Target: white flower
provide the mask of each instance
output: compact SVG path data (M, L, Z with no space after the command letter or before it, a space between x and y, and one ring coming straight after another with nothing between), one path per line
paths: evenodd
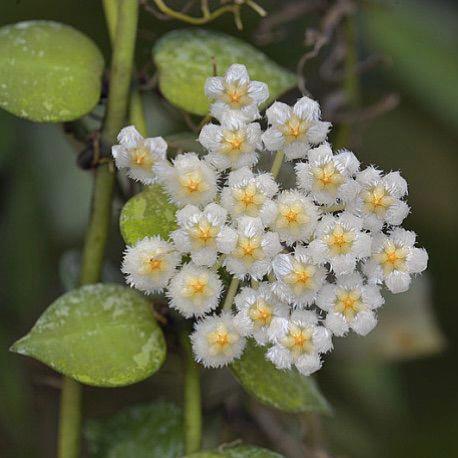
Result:
M342 151L336 155L333 155L330 145L326 143L310 150L308 156L308 162L298 163L295 168L297 176L298 187L302 189L308 194L317 202L321 204L334 204L338 200L347 202L355 198L359 190L360 186L352 177L359 169L359 162L353 153L348 151Z
M331 333L323 326L319 326L316 314L310 311L294 311L291 315L290 319L284 319L285 323L284 326L278 326L278 331L273 341L274 345L269 349L266 356L278 369L290 369L293 364L304 375L309 375L321 368L321 364L320 354L330 351L332 347Z
M342 336L347 333L350 329L361 335L366 335L375 327L377 320L374 310L384 304L384 300L380 292L380 287L373 285L364 285L363 278L359 273L348 274L337 278L336 284L326 284L321 290L318 296L316 303L321 309L327 312L325 323L326 327L335 335Z
M277 332L277 326L282 325L284 321L279 321L279 318L285 318L289 316L289 307L280 301L272 292L271 284L265 283L260 283L257 289L246 287L242 288L241 292L235 297L234 301L238 311L237 317L241 320L245 321L249 330L249 334L253 336L257 343L264 346L269 341L269 336Z
M191 258L195 264L199 265L212 266L216 262L218 253L229 253L234 249L237 237L236 231L232 228L224 225L227 215L227 211L222 207L215 203L209 203L202 212L198 207L192 205L188 205L181 210L177 212L176 217L180 228L170 234L178 251L191 254Z
M247 274L256 279L260 279L271 271L271 260L282 248L278 238L278 234L271 232L265 232L262 222L259 218L241 217L237 223L237 242L233 251L225 257L224 264L229 272L239 279L244 279Z
M317 223L319 216L319 210L309 197L296 190L288 190L280 193L275 201L272 201L265 205L261 212L261 218L266 225L279 234L280 240L285 242L290 245L298 241L307 241L313 232Z
M221 203L229 212L234 217L245 216L258 217L265 206L278 191L278 185L270 173L264 173L255 175L247 166L230 173L227 180L227 186L221 191Z
M118 135L117 139L120 144L112 146L112 154L115 160L116 166L120 169L127 168L127 175L133 179L149 185L156 181L156 176L153 170L154 166L166 160L166 155L167 145L162 137L148 138L143 138L141 134L136 130L134 126L129 126L122 129Z
M126 248L122 265L122 271L126 276L128 284L148 294L156 291L160 291L167 286L169 281L181 259L181 257L175 249L173 245L163 240L158 236L144 238L134 245Z
M214 272L206 268L197 266L192 263L187 263L171 280L168 289L167 295L170 300L170 306L180 312L185 318L198 317L213 310L218 306L220 295L222 291L222 283L218 275Z
M356 179L362 188L358 197L348 209L353 211L362 216L364 220L364 226L369 229L374 231L381 230L384 224L393 225L400 225L409 212L409 206L401 199L407 195L407 182L400 176L399 172L391 172L383 176L381 172L373 167L369 167L356 175Z
M263 133L262 139L266 148L271 151L283 151L289 161L290 160L306 157L311 145L317 145L324 141L331 126L329 122L320 121L320 108L317 102L307 97L301 97L292 108L285 104L280 102L276 102L268 108L266 112L269 124L272 126Z
M273 262L273 270L278 281L274 283L273 290L282 301L301 307L313 303L319 290L324 282L326 277L326 269L322 266L318 265L313 261L307 248L301 247L297 247L293 255L289 254L280 254L276 256Z
M173 168L169 165L161 164L155 167L155 171L161 183L165 188L175 203L180 206L184 206L187 204L204 205L210 202L215 198L217 191L217 175L213 169L207 165L205 161L200 160L195 153L185 153L177 156L173 162Z
M205 87L205 93L210 99L215 100L211 107L211 112L212 116L219 120L229 111L233 114L241 116L245 120L250 121L259 117L258 106L267 100L269 95L268 86L264 83L250 80L246 67L239 64L233 64L227 70L224 77L211 77L206 80Z
M344 212L335 217L330 215L324 216L318 225L315 232L315 238L309 245L310 252L314 260L319 263L329 262L334 273L337 275L349 274L355 270L357 261L371 256L371 239L370 235L362 231L363 219L346 212Z
M194 328L194 332L190 336L195 357L197 361L207 367L220 367L228 364L242 355L246 341L245 336L247 331L234 318L230 313L222 312L221 315L208 316L196 323Z
M213 124L208 124L203 127L199 136L199 141L209 152L206 159L218 170L224 170L229 168L236 169L245 166L252 166L256 164L258 159L256 150L262 148L261 135L261 126L257 123L253 123L247 124L238 117L229 114L223 117L221 126Z
M374 237L372 245L372 257L364 264L364 272L367 276L370 283L379 283L384 282L389 290L393 293L399 293L408 290L411 280L411 274L422 272L427 267L428 255L425 249L414 247L416 239L415 233L401 228L395 228L387 235L381 233Z

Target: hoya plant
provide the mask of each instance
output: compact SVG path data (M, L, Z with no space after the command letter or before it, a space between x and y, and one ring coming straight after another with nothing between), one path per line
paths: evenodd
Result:
M254 444L222 441L216 448L202 449L202 404L209 402L200 383L202 373L234 378L252 398L281 414L328 414L332 409L311 375L320 370L329 354L351 333L366 337L376 326L387 295L408 291L412 277L427 269L428 254L416 245L416 233L402 225L410 210L407 201L407 183L398 171L384 172L375 166L361 163L354 151L332 144L333 126L321 116L320 103L299 83L300 92L282 99L284 93L298 85L297 77L239 38L196 27L231 13L240 29L242 7L264 16L266 11L252 0L228 2L213 10L202 0L202 17L173 10L162 1L104 0L103 4L112 46L111 64L107 70L99 48L86 36L69 26L47 21L20 22L0 28L0 106L11 114L36 122L63 123L76 139L91 140L78 157L78 165L93 175L93 196L77 284L73 284L45 310L30 332L12 345L14 352L37 359L63 375L57 455L62 458L80 457L83 416L81 402L83 385L107 388L128 386L160 374L161 367L178 354L182 361L182 405L170 402L160 391L149 404L132 406L103 421L91 420L85 424L87 451L92 457L281 457L279 453ZM195 26L167 33L155 43L152 53L160 95L182 113L193 131L176 138L149 135L143 103L150 90L148 83L141 85L134 63L140 3L146 13L151 9ZM120 267L123 282L101 282L110 220L118 220L125 246ZM112 206L115 187L124 204L118 212ZM342 135L349 126L338 126Z

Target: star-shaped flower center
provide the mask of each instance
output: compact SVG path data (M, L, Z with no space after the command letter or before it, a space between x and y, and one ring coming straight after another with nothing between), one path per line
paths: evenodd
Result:
M248 84L237 81L236 82L230 83L224 82L224 92L222 98L223 101L228 104L231 108L235 109L239 109L251 103L251 98L248 94Z
M220 226L211 224L209 220L205 217L202 217L199 222L193 225L187 229L189 235L194 249L205 247L214 246L216 241L216 238L220 231Z
M380 185L374 187L363 193L362 197L364 203L364 207L367 212L372 213L378 216L383 216L389 208L394 203L394 199L389 192L385 187Z
M151 153L147 148L142 146L133 148L129 149L130 158L130 162L132 167L139 168L149 171L151 170L154 162Z
M292 325L288 333L283 341L283 345L291 351L295 357L312 352L314 347L313 345L312 332L310 328L294 325Z
M279 129L283 134L287 143L291 143L295 141L300 140L305 136L309 128L310 123L306 120L302 119L295 114L292 114L290 117Z
M361 293L357 290L342 290L337 293L334 308L335 311L344 315L347 320L353 320L357 313L362 310L363 305L361 299Z
M264 327L270 325L273 315L273 309L272 305L268 303L263 299L259 297L249 310L249 315L255 326L256 327Z
M292 271L284 277L284 281L293 288L294 293L298 296L308 291L313 289L315 285L314 279L314 275L316 270L315 266L296 261L294 261Z
M261 239L258 237L249 237L239 236L234 254L236 257L240 258L243 262L247 264L251 264L258 260L262 260L265 256L263 250L261 246Z
M380 264L383 269L385 274L388 274L394 271L405 271L406 267L407 249L399 245L389 242L381 252L374 255L375 260Z
M315 167L312 172L314 179L314 188L317 190L330 192L335 193L339 187L344 181L344 178L340 172L335 166L334 162L330 161L323 165L318 167Z
M235 334L228 331L225 325L221 324L217 326L216 331L210 332L207 336L207 340L210 347L210 354L215 355L227 353L231 351L231 346L239 340L239 336Z
M205 182L202 175L199 171L191 171L193 172L188 172L184 174L179 177L179 182L185 194L190 195L199 193L207 191L209 187Z
M336 224L333 230L325 237L325 241L329 249L334 255L347 254L351 251L355 237L354 231L350 230L346 230L340 224Z

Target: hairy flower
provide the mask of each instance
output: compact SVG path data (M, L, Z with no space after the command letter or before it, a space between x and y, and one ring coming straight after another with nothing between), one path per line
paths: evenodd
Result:
M317 145L325 140L331 124L320 120L321 115L320 108L317 102L307 97L303 97L296 102L293 108L281 102L275 102L266 112L269 124L272 126L266 130L262 136L265 147L270 151L283 151L288 160L292 160L306 157L308 152L312 145Z
M161 163L165 163L166 157L167 144L162 137L148 138L143 138L141 134L136 130L134 126L129 126L122 129L118 135L117 139L120 144L112 146L112 153L116 166L120 169L126 169L128 177L147 185L153 184L156 180L156 175L153 170L153 167Z
M214 102L211 107L211 115L220 121L224 115L229 113L238 116L247 121L251 121L259 117L259 113L258 106L267 100L269 93L267 85L264 83L256 81L251 81L247 70L245 66L240 64L233 64L227 70L223 77L212 77L208 78L205 84L205 93Z

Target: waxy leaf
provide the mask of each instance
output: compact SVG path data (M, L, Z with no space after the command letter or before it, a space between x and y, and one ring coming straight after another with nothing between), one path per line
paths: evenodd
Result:
M246 65L252 80L262 81L269 85L270 96L268 104L284 92L295 85L296 79L292 73L276 64L261 52L249 44L237 38L222 33L194 28L169 32L158 41L153 50L153 58L158 70L160 89L164 96L173 104L191 113L199 115L207 115L210 103L204 92L204 85L207 77L213 76L213 63L216 63L217 75L223 75L231 64L238 63Z
M124 240L128 245L132 245L145 237L160 235L163 239L167 239L170 232L176 229L176 225L175 216L177 209L173 204L169 202L168 197L161 186L154 185L147 188L130 199L123 207L120 217L120 230Z
M90 39L80 32L69 26L49 21L29 21L0 27L0 107L19 117L38 122L59 122L77 119L92 110L99 100L104 62L101 52Z
M305 377L295 370L284 371L276 369L274 365L265 358L265 349L250 340L241 358L232 363L231 368L236 378L247 392L265 404L287 412L329 412L328 404L318 389L312 377Z
M182 415L180 409L173 404L164 402L159 402L146 405L132 406L118 413L109 419L88 421L85 433L91 458L174 458L183 456L183 444Z
M275 452L262 448L254 446L248 445L239 445L235 446L229 447L224 447L224 446L217 450L199 452L189 455L184 458L283 458L283 456Z
M59 298L47 308L30 332L11 347L12 351L35 358L60 372L87 385L114 387L133 384L146 378L158 370L165 358L166 349L163 334L154 318L150 302L133 290L123 286L114 284L94 284L70 291Z

